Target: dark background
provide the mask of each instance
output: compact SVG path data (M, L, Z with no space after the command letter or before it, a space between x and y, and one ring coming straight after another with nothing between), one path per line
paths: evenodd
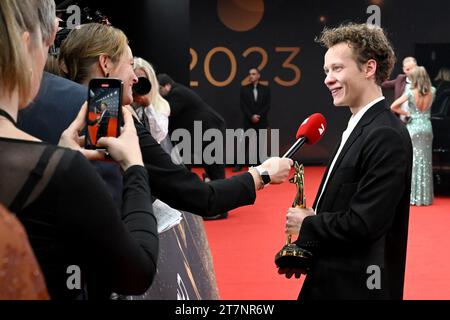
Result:
M241 55L248 47L262 47L268 54L268 63L262 72L262 79L268 81L272 89L273 102L270 116L271 128L281 130L280 150L284 151L292 144L297 127L311 113L322 112L328 120L328 132L324 139L316 146L303 149L299 158L307 164L326 163L350 116L349 110L334 107L329 93L323 83L323 57L325 50L313 41L325 26L336 26L344 22L366 22L370 15L366 11L369 5L378 4L381 9L381 26L386 29L399 59L392 76L401 72L401 61L406 56L416 56L420 65L425 65L433 79L441 66L450 64L450 2L443 0L424 1L390 0L344 0L340 1L322 0L262 0L265 9L263 19L255 29L245 32L237 32L227 28L221 21L218 14L218 0L137 0L124 2L96 1L77 1L81 6L86 5L100 9L108 15L113 25L124 30L129 37L133 53L151 61L159 73L168 73L178 82L189 84L189 79L199 82L195 89L206 101L224 117L229 128L239 128L242 124L242 117L239 107L239 88L250 67L259 65L260 57L255 54L245 58ZM215 87L205 78L204 63L207 53L216 47L225 47L231 51L237 62L237 75L232 83L225 87ZM277 76L287 79L292 77L292 72L281 67L287 55L275 52L275 47L301 47L301 52L292 62L300 68L302 75L300 82L293 87L282 87L272 80ZM217 53L211 61L210 69L214 79L222 81L230 75L230 63L226 55ZM190 47L198 53L198 63L190 73ZM390 101L392 94L387 92L386 95Z

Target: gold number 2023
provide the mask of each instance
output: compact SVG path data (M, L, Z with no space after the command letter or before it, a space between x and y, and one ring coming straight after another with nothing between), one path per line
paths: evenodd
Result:
M232 83L235 79L238 71L238 62L234 53L229 49L225 47L217 47L210 50L207 54L205 58L203 67L205 76L210 84L216 87L226 87ZM300 53L301 49L298 47L276 47L275 52L286 56L286 57L281 67L290 71L293 76L289 79L284 79L278 75L272 80L279 85L285 87L292 87L296 85L300 82L302 75L300 68L293 62ZM222 54L226 56L230 63L230 71L227 78L224 80L217 80L213 74L211 65L212 59L218 54ZM266 50L260 47L252 47L245 50L242 54L243 58L247 58L251 55L260 55L260 60L258 68L261 72L265 69L269 62L269 56ZM196 50L192 48L190 49L191 59L190 68L191 72L199 65L199 56ZM199 87L199 82L194 80L189 84L193 87ZM247 85L249 82L249 76L242 80L242 85ZM261 80L261 84L269 85L269 80Z

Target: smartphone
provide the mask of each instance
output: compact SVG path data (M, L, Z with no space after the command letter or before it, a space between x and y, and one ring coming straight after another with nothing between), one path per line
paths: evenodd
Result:
M102 78L91 79L89 84L88 99L88 111L86 119L87 126L85 146L86 149L95 150L103 150L105 149L98 146L98 141L103 137L118 137L120 134L120 127L123 122L122 117L122 109L121 105L123 90L123 83L120 79Z

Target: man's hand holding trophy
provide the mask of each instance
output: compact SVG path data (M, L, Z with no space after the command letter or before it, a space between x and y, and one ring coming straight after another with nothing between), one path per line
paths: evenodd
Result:
M313 257L312 253L292 242L292 236L300 236L301 227L303 220L308 216L315 215L314 211L310 209L306 209L306 200L304 192L304 166L295 162L295 172L294 177L289 181L296 185L297 192L292 207L288 212L286 227L287 240L285 246L277 254L275 258L275 262L279 270L279 274L284 274L289 279L293 277L300 278L302 274L307 274L311 267ZM314 145L324 136L326 129L326 121L322 114L314 114L306 120L300 127L297 134L297 141L294 145L283 157L292 159L294 156L304 144Z

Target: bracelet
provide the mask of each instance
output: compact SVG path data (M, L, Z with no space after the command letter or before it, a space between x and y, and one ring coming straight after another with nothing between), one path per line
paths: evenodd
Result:
M256 190L258 191L263 190L265 186L265 185L262 175L258 169L258 168L255 167L251 167L250 166L249 171L255 171L258 175L260 180L260 184L261 186Z

